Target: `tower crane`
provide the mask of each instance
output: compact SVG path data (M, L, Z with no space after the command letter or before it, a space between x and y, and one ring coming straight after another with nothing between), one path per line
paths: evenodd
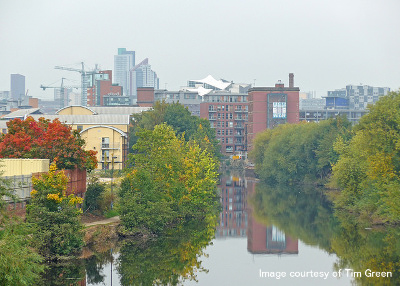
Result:
M52 89L60 88L60 108L63 108L65 104L65 88L75 88L77 89L81 87L77 86L64 86L64 80L67 78L62 78L61 81L61 85L60 87L48 86L41 85L40 88L43 88L41 89L46 90L48 88L54 88Z
M97 65L93 71L85 71L84 66L84 62L81 62L82 68L80 69L66 67L60 66L56 66L53 68L57 69L70 71L79 72L81 75L81 105L83 106L87 106L87 90L89 82L89 75L94 74L98 72Z

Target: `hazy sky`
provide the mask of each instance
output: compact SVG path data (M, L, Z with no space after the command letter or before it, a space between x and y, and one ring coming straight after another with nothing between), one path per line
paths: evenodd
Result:
M25 75L28 94L36 97L52 97L52 91L41 91L40 84L48 85L58 81L55 85L59 85L62 77L76 81L76 85L80 84L80 73L55 70L54 65L62 65L79 68L82 60L88 68L93 68L96 63L103 69L114 69L113 59L119 47L135 50L137 63L148 56L149 62L160 78L160 88L176 89L186 84L187 80L203 78L210 74L215 77L240 82L254 83L258 86L273 86L279 78L287 85L289 72L295 73L295 84L302 91L316 90L319 97L325 95L326 91L341 88L348 84L364 84L376 86L387 86L395 90L400 89L400 0L201 0L154 0L150 1L122 0L0 0L0 90L10 90L10 74L17 73Z

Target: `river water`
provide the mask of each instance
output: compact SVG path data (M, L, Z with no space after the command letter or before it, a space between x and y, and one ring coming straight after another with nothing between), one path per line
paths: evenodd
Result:
M139 243L126 244L104 251L79 264L82 270L75 276L86 275L77 285L145 285L170 283L180 285L340 285L399 285L400 237L398 229L378 229L372 228L343 214L333 214L331 203L325 198L324 191L314 187L286 186L268 186L253 179L242 176L224 175L218 187L221 197L222 209L218 218L219 222L214 238L209 242L202 231L188 230L171 239L164 239L143 245ZM390 278L371 278L368 269L393 276Z

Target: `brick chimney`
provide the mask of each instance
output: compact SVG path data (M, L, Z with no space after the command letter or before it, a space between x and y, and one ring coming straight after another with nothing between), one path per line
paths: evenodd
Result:
M289 73L289 88L293 88L294 86L294 74L293 73Z

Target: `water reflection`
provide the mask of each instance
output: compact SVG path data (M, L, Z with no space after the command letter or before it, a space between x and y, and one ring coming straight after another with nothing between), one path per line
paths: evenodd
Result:
M179 229L172 230L167 236L146 241L130 240L124 241L120 252L117 266L120 276L120 281L121 285L177 285L183 281L188 280L196 280L196 274L203 271L208 272L201 265L201 260L199 259L203 254L204 249L210 242L214 235L215 228L215 224L204 221L203 222L191 223Z
M246 178L242 176L222 176L218 188L220 193L222 209L220 215L219 225L217 228L216 235L216 239L238 237L247 237L248 251L253 254L298 254L298 240L294 239L273 225L266 225L253 218L251 205L248 205L248 197L254 194L257 180L253 178Z
M246 237L248 221L247 213L247 192L246 181L244 178L236 176L224 176L220 178L220 182L218 186L218 190L220 194L221 209L220 216L219 225L217 226L216 235L217 238L235 237Z
M331 273L350 268L353 272L339 279L331 277L326 280L308 280L291 278L279 281L281 285L400 285L400 232L398 228L366 228L367 225L353 219L351 215L334 211L333 207L324 194L324 190L311 186L270 186L251 178L240 176L223 176L218 187L221 201L221 212L214 218L220 222L215 229L213 222L207 221L194 223L171 231L168 236L145 241L131 240L122 241L119 246L113 246L114 257L109 250L103 250L71 266L56 268L47 278L45 285L105 285L110 285L110 263L113 257L114 285L275 285L276 280L263 280L257 275L260 269L267 271L325 271ZM378 272L392 272L392 278L367 277L365 273L367 269ZM86 278L73 284L71 278L83 277L86 273ZM363 273L360 277L353 276L355 272ZM214 245L210 242L215 234Z
M316 246L328 252L337 254L339 260L332 266L335 271L343 271L347 277L351 277L356 285L400 285L400 232L399 228L390 227L370 228L367 221L356 220L351 214L333 210L332 205L324 195L324 190L311 186L282 186L278 185L272 186L261 183L256 187L251 203L254 208L254 215L260 220L267 224L274 224L289 234L299 238L303 242ZM393 277L375 277L383 272L388 273ZM371 272L375 272L373 278Z

